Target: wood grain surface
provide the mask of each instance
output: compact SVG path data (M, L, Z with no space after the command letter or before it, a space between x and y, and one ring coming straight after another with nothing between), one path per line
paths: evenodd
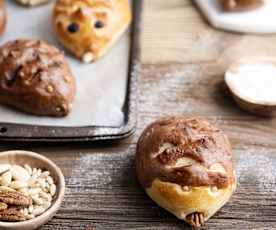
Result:
M134 158L137 139L145 126L156 119L168 115L194 115L205 116L224 130L229 135L235 151L239 183L237 191L229 203L210 220L203 229L276 229L276 120L254 117L236 107L232 99L228 94L223 83L223 75L228 65L241 56L264 55L276 55L276 35L261 36L234 34L214 30L205 22L191 1L185 0L144 0L142 44L142 64L140 79L140 88L138 124L138 130L134 136L121 142L109 142L78 144L47 144L1 143L0 150L17 149L31 150L41 153L55 161L62 169L65 175L67 186L66 197L61 209L53 220L41 229L83 230L88 229L139 229L143 230L166 229L190 229L186 224L154 204L145 194L138 184L135 174Z

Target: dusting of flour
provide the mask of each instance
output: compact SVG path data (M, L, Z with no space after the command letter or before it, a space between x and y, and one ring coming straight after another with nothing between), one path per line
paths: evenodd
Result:
M255 190L261 192L265 190L271 192L276 192L276 161L274 157L271 157L276 153L272 153L267 149L263 148L251 149L246 149L241 151L237 151L237 158L236 156L237 166L238 186L241 187L246 184L253 184L256 186Z
M191 65L185 65L185 67L179 67L157 68L154 66L150 66L144 69L143 70L143 78L139 80L142 81L140 85L140 99L139 97L140 104L139 109L146 113L150 115L142 119L147 119L154 114L156 120L156 113L161 117L163 116L183 114L190 114L194 113L194 104L197 103L193 97L188 97L191 88L202 81L202 73L201 68L197 65L189 64Z
M98 153L88 154L80 154L80 155L74 164L74 168L72 170L70 178L68 180L68 189L71 193L78 192L87 192L91 193L96 192L99 188L112 189L114 182L115 184L119 183L120 178L124 178L124 173L128 174L135 171L129 169L133 167L133 155L131 151L128 151L128 153L125 152L121 154L114 154L112 157L111 154Z

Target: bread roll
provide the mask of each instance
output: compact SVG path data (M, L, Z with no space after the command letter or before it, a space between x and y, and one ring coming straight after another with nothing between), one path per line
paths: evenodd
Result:
M236 180L233 162L233 158L231 146L226 135L207 121L201 118L170 117L155 122L145 129L138 142L136 157L136 166L138 179L148 195L159 205L173 214L180 219L185 221L194 227L200 227L224 205L231 197L236 187Z
M103 56L121 36L128 27L131 21L131 12L129 2L129 0L77 0L79 1L71 0L57 0L54 10L53 19L56 32L58 37L61 42L72 54L86 62L92 62Z
M227 11L244 11L253 10L262 6L264 2L263 0L221 0L223 5L224 10Z
M65 116L70 112L74 98L76 89L75 80L71 72L70 68L65 59L63 53L56 48L42 41L38 40L21 39L5 43L0 49L0 103L11 106L25 112L42 116L53 116L60 117Z

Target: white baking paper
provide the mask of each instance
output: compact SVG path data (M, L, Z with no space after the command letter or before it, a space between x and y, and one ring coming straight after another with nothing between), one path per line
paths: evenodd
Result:
M98 125L99 126L121 126L124 116L122 109L125 99L128 74L129 55L130 43L130 37L128 31L108 54L100 60L95 63L89 64L85 64L74 58L70 54L66 53L66 57L77 80L77 92L72 112L67 117L63 118L55 118L34 116L11 109L11 108L0 105L0 122L4 122L24 124L40 125L61 126L69 127ZM1 39L1 44L13 39L24 38L32 38L44 40L62 49L65 49L58 42L52 27L52 14L53 4L49 4L37 7L30 8L26 8L14 3L15 1L10 0L6 2L8 14L8 21L5 34Z

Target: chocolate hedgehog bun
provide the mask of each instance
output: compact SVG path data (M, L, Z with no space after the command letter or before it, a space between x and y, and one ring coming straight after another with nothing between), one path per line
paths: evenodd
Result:
M222 2L223 7L225 11L245 11L252 10L256 9L260 7L264 4L264 0L221 0Z
M62 52L53 46L39 40L20 39L6 43L0 49L0 103L11 106L18 109L35 115L60 117L65 116L70 112L74 98L76 89L75 80Z
M236 179L234 171L233 158L231 146L227 137L222 131L212 125L206 120L199 118L170 117L155 122L145 129L138 142L136 157L136 167L138 179L148 195L159 205L173 214L180 219L184 220L194 227L200 227L224 205L231 197L236 187Z
M6 25L7 18L6 13L6 9L4 0L0 0L0 34L2 34L4 32Z
M132 18L129 0L96 0L98 1L90 0L57 0L54 10L53 17L54 28L55 28L58 37L62 44L74 55L87 63L95 61L108 52L113 45L117 42L128 27Z

